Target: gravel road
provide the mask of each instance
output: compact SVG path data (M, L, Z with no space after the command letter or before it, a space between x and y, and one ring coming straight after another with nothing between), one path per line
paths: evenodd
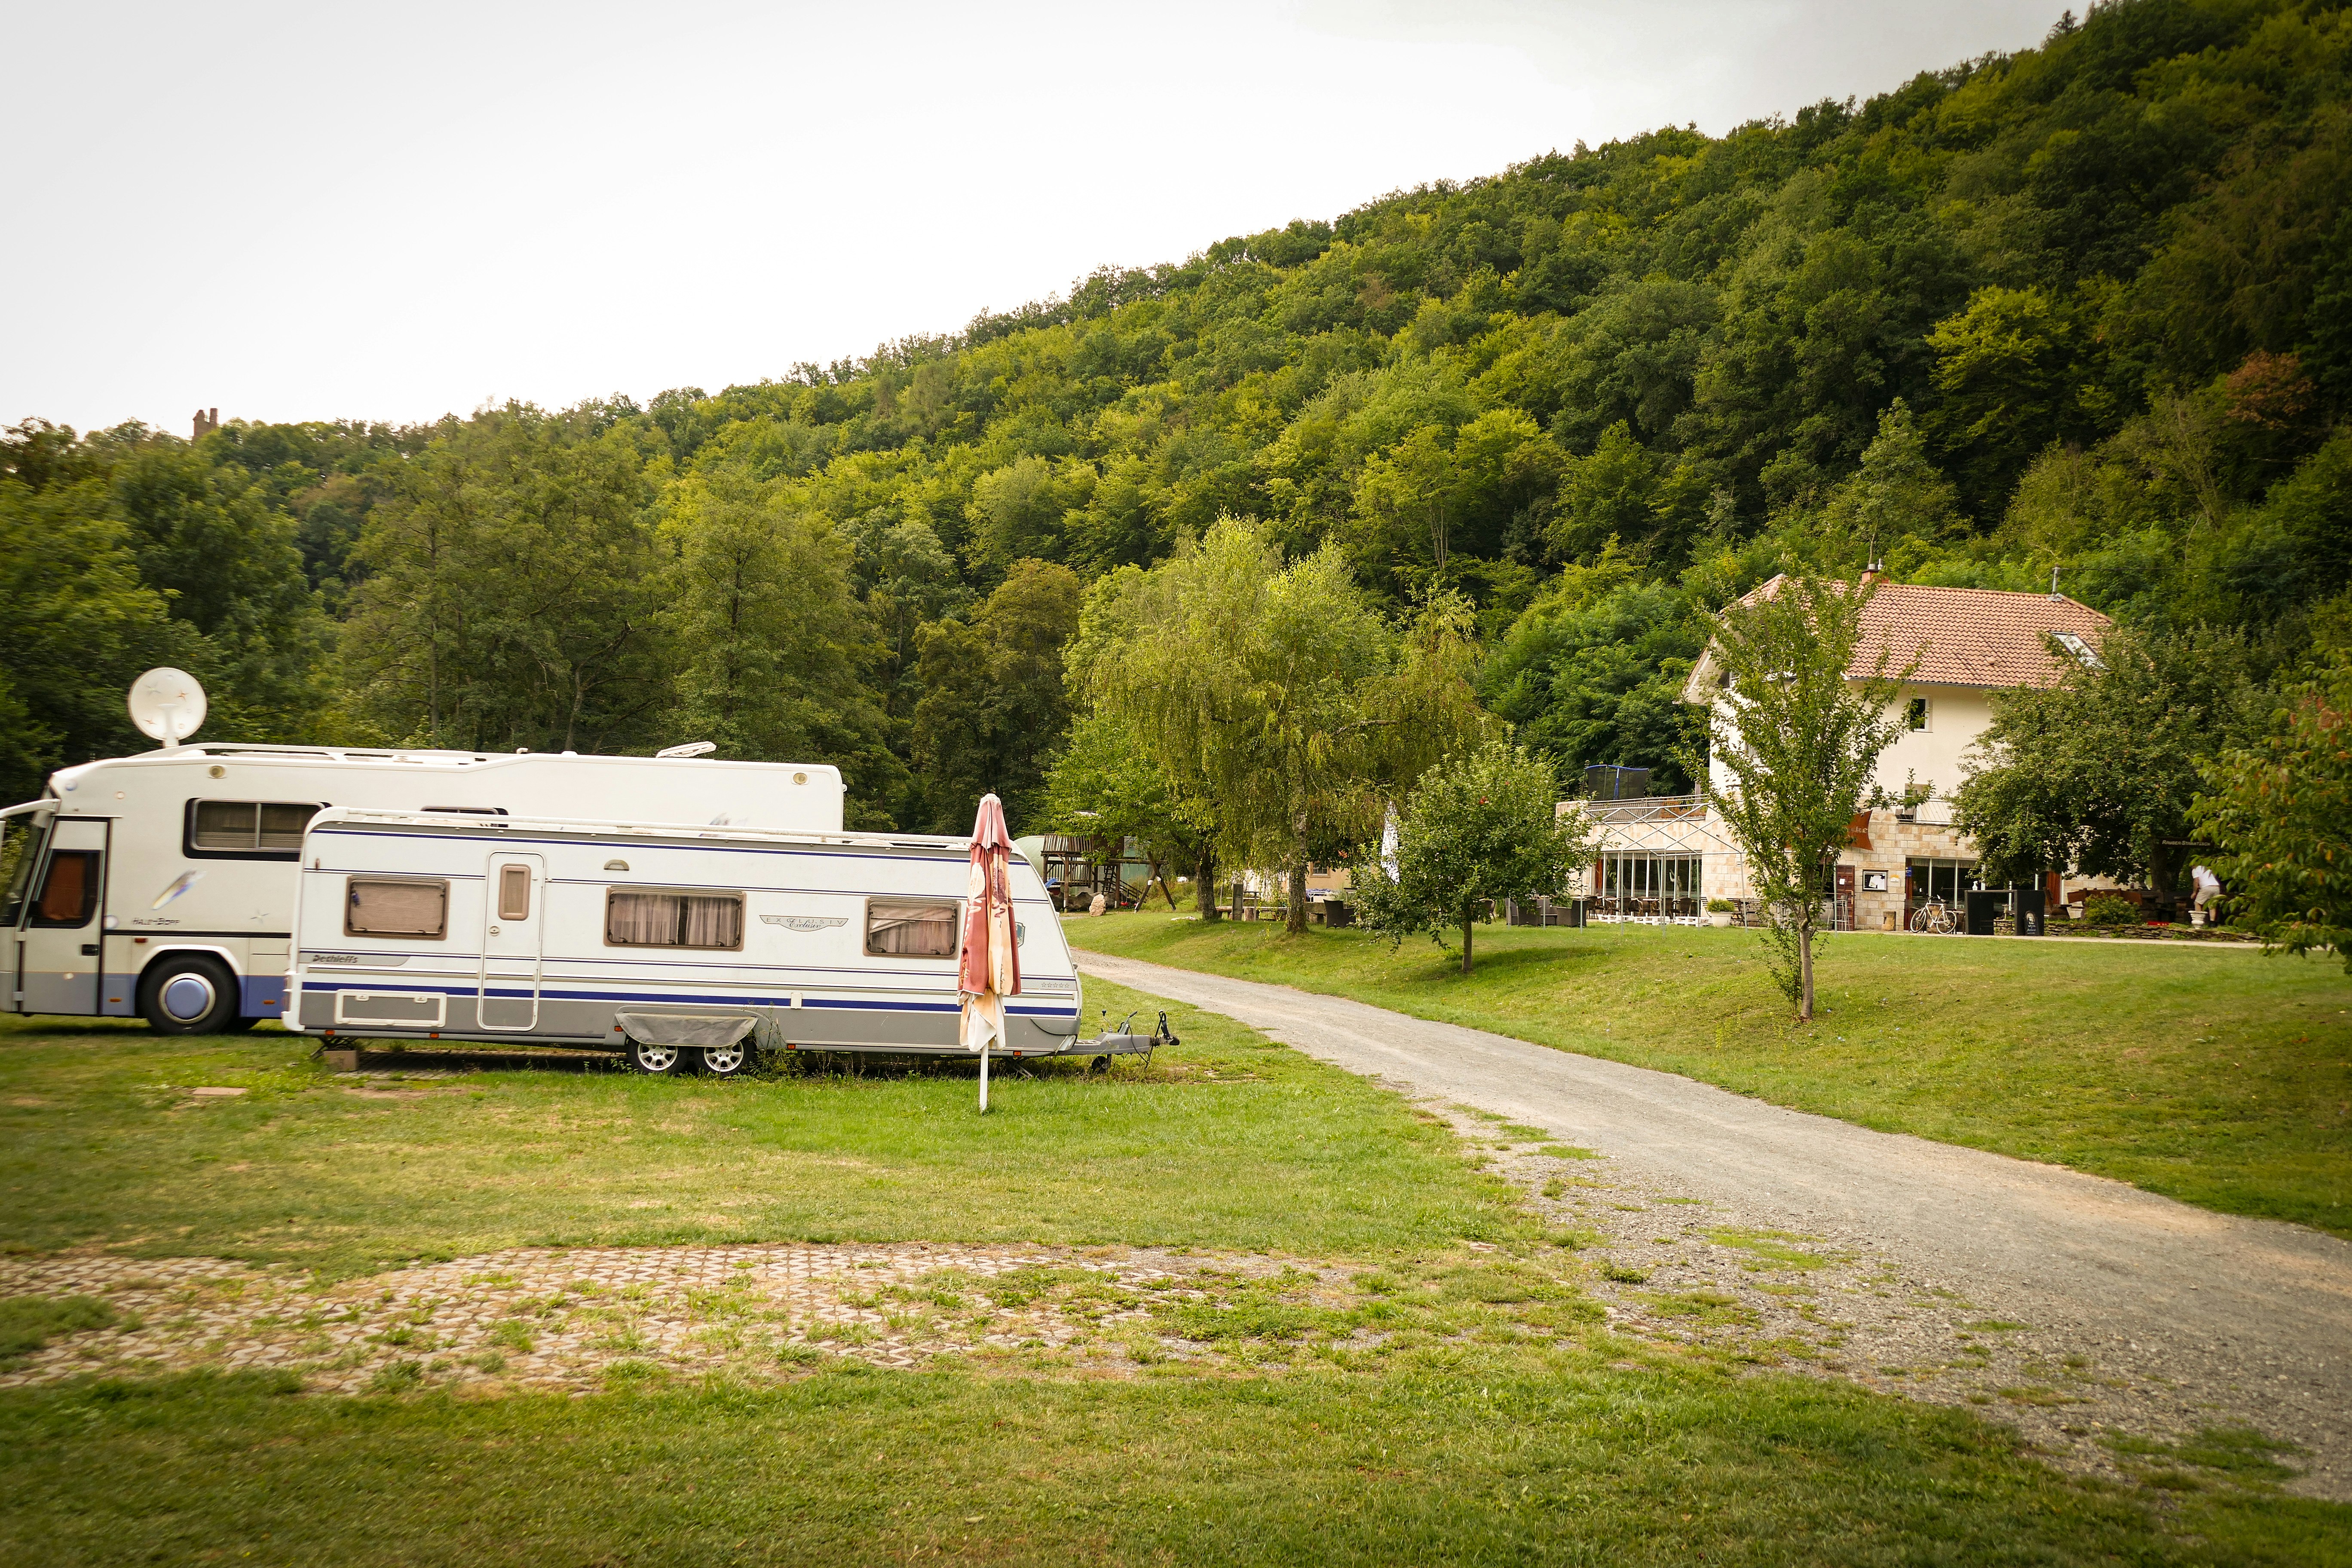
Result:
M2065 1399L2109 1427L2162 1431L2244 1423L2305 1449L2295 1492L2352 1502L2352 1244L2298 1226L2218 1215L2102 1178L1790 1110L1684 1079L1309 993L1080 951L1084 973L1228 1016L1299 1050L1421 1098L1442 1100L1523 1122L1604 1156L1631 1179L1690 1194L1732 1222L1799 1233L1874 1257L1912 1284L1917 1307L1948 1292L1956 1331L1966 1314L2024 1324L2048 1365L2084 1367Z

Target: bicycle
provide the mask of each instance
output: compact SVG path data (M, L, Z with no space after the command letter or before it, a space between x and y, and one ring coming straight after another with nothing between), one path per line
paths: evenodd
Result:
M1958 923L1951 910L1938 899L1916 910L1909 920L1912 931L1934 934L1949 934L1957 929Z

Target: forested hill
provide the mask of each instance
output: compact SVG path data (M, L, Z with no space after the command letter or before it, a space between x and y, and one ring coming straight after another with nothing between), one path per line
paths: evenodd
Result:
M511 405L426 426L229 424L192 445L132 426L81 437L35 420L10 431L0 495L0 774L18 800L57 763L133 748L121 692L149 664L195 668L216 696L209 736L620 751L709 738L728 755L842 761L867 821L961 827L980 788L1003 789L1020 829L1034 826L1040 769L1069 725L1060 658L1090 580L1166 555L1225 513L1260 518L1292 553L1337 541L1364 587L1398 609L1449 586L1477 605L1483 700L1561 761L1670 764L1694 616L1789 563L1857 569L1874 546L1901 579L2068 591L2155 632L2200 622L2239 630L2263 679L2352 639L2352 439L2339 426L2352 390L2352 25L2339 7L2258 0L2121 0L2024 51L1932 71L1863 105L1827 103L1715 139L1685 129L1538 157L1491 178L1398 193L1339 217L1218 242L1183 263L1093 274L1061 299L762 384L553 411Z

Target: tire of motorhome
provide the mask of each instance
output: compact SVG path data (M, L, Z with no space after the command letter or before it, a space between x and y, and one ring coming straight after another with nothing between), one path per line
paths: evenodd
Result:
M226 965L215 957L194 953L167 955L150 964L141 977L138 1009L154 1032L175 1035L218 1034L240 1028L237 984Z
M678 1047L646 1044L631 1039L623 1053L630 1070L656 1075L675 1073L681 1066L685 1053Z

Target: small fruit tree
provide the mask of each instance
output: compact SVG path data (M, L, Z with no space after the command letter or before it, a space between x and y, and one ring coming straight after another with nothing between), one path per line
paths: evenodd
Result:
M1549 763L1523 748L1495 740L1471 751L1450 756L1428 771L1413 789L1399 819L1394 871L1382 865L1379 846L1364 847L1354 879L1355 898L1366 926L1400 942L1405 935L1426 931L1443 948L1449 930L1460 930L1463 973L1471 973L1474 925L1491 919L1498 901L1557 894L1591 853L1587 819L1580 813L1559 814L1555 776Z

